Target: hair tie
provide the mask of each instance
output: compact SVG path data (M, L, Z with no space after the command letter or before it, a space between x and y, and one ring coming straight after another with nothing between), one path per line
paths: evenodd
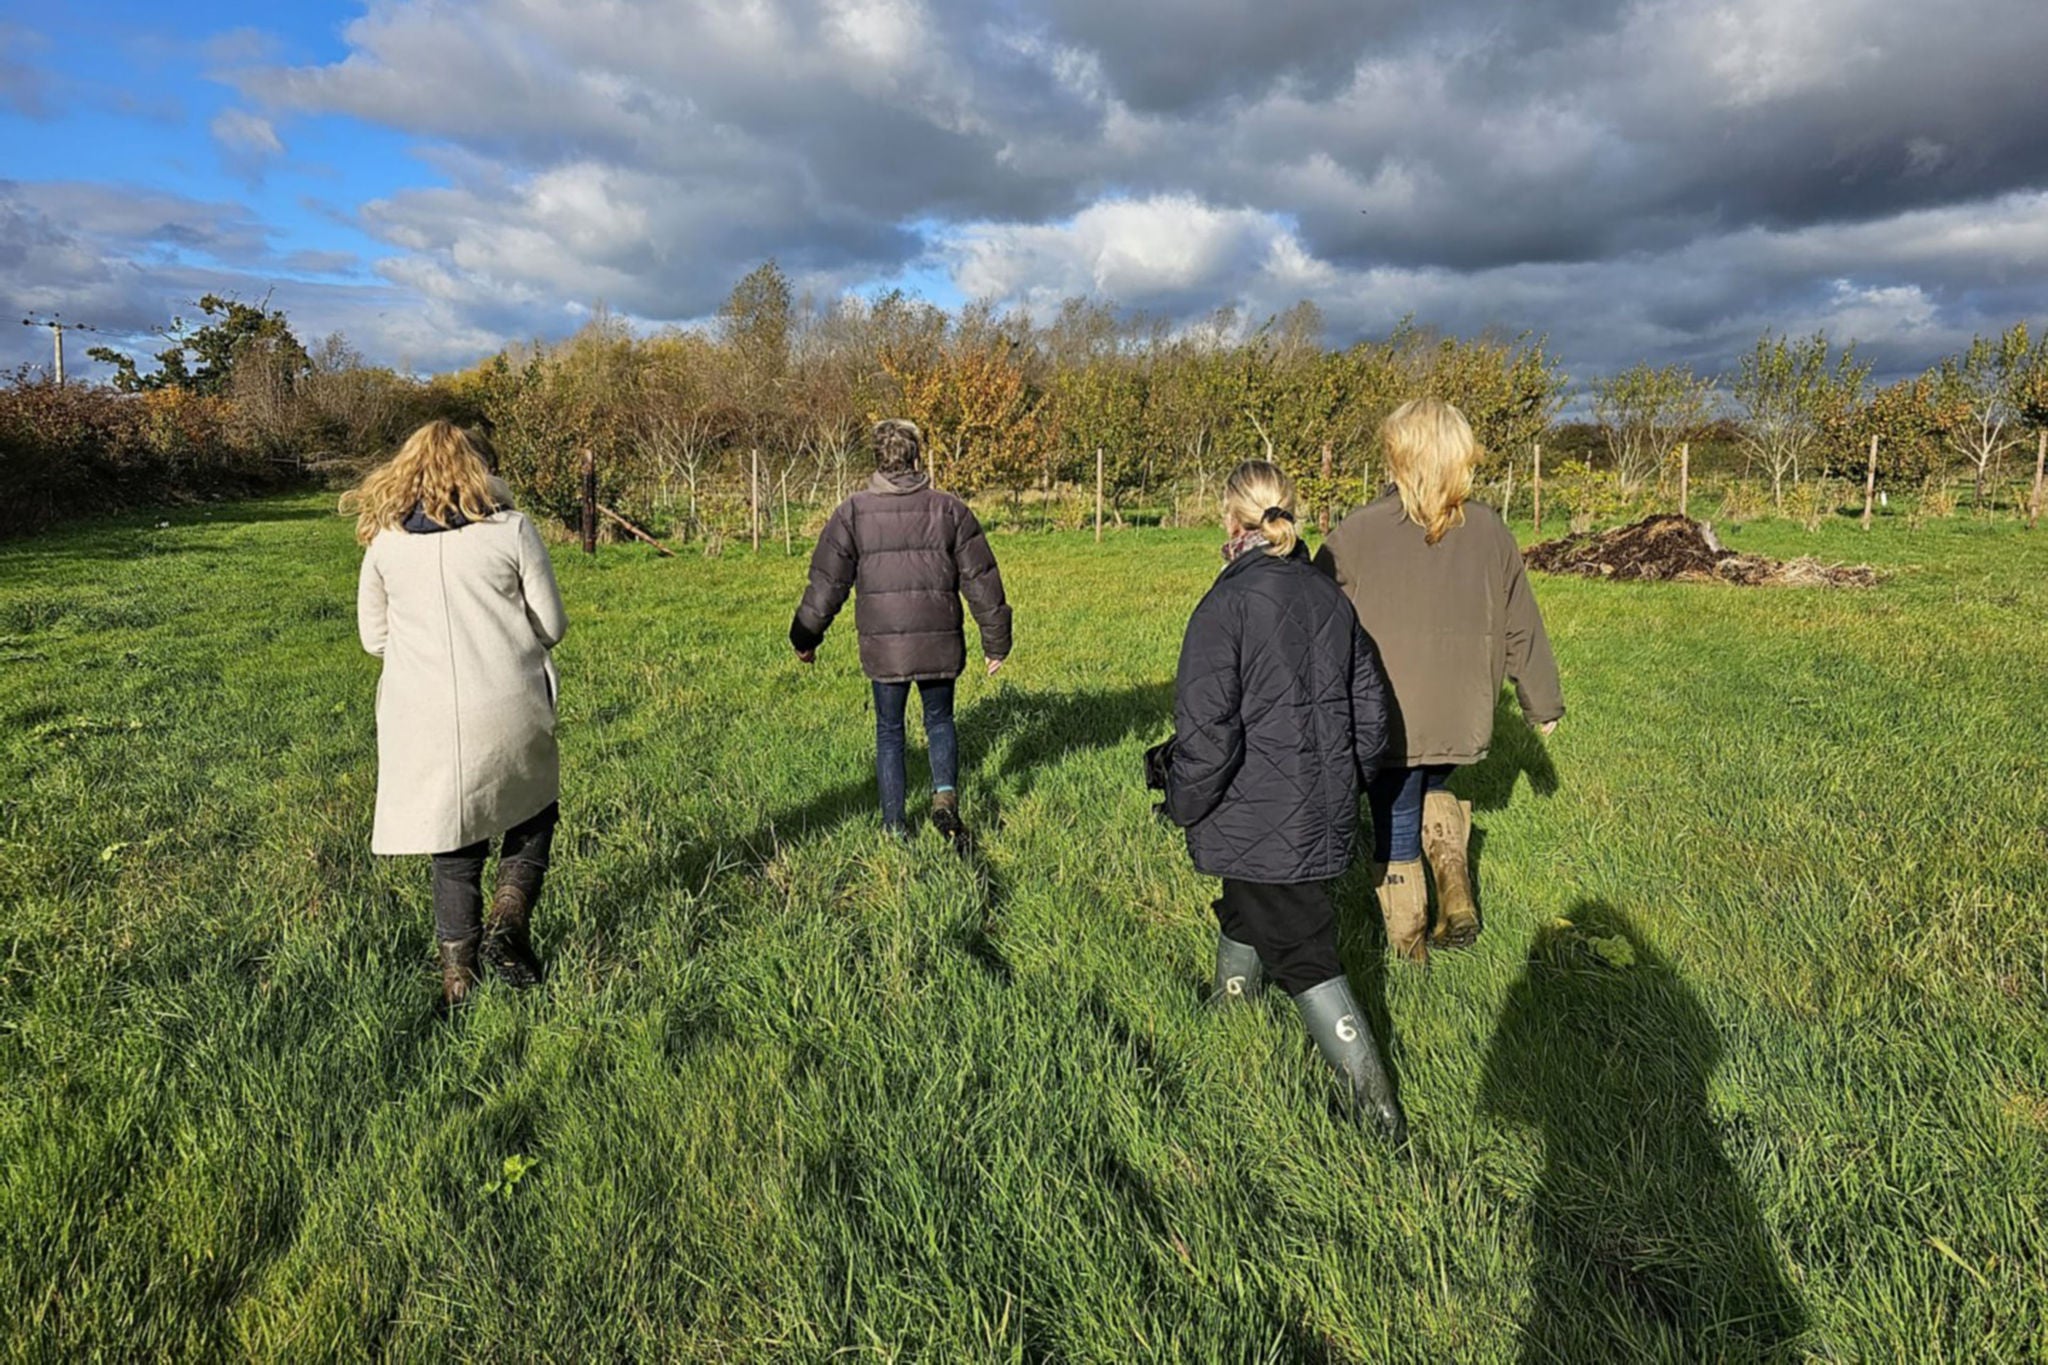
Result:
M1292 523L1296 519L1294 514L1278 506L1266 508L1262 516L1262 522L1278 519Z

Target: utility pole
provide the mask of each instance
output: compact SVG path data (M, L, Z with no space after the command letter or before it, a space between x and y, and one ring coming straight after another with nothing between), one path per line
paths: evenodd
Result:
M52 333L54 353L54 378L58 386L65 384L64 337L66 330L85 332L95 332L100 329L85 324L62 322L60 314L53 313L47 318L37 318L33 314L22 319L22 325L47 327Z

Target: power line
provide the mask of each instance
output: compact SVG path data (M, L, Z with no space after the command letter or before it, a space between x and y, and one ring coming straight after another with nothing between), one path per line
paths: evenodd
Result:
M92 325L61 320L61 314L53 312L45 318L36 316L34 312L21 320L23 326L39 326L49 328L53 335L55 380L60 387L65 381L64 356L64 335L66 331L97 333L100 329Z

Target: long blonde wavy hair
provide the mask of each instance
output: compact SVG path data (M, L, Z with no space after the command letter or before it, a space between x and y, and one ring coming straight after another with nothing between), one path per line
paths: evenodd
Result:
M1425 530L1426 543L1436 545L1449 530L1465 523L1464 504L1470 496L1479 449L1467 420L1455 406L1439 399L1425 398L1402 403L1381 425L1380 437L1407 519Z
M1294 483L1277 464L1261 460L1242 462L1229 477L1224 489L1223 510L1228 519L1242 529L1259 529L1267 541L1266 553L1275 557L1285 557L1292 553L1298 541L1296 491Z
M339 509L345 514L353 510L357 514L356 539L366 547L380 531L398 526L416 505L432 520L448 524L456 515L476 522L510 505L506 487L493 476L484 458L466 433L450 421L436 419L414 430L391 460L371 471L358 487L343 495Z

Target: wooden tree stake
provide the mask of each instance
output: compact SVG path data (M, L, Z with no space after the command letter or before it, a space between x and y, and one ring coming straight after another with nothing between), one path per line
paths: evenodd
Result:
M1540 533L1542 526L1542 483L1541 446L1539 442L1534 444L1532 476L1533 519L1535 532Z
M781 496L786 555L793 555L793 532L790 524L788 487L787 482L787 470L781 475Z
M1689 517L1689 442L1681 442L1679 449L1680 460L1679 513L1681 517Z
M750 450L751 462L750 487L750 514L752 549L757 553L760 547L760 465L758 448Z
M1869 455L1867 463L1865 497L1861 520L1861 528L1867 532L1872 528L1879 436L1874 432L1870 439Z
M1323 482L1323 493L1318 518L1319 534L1328 535L1331 517L1330 500L1334 495L1332 484L1332 451L1330 443L1326 441L1322 444L1321 455L1321 478Z
M582 458L582 483L581 531L582 547L587 556L596 554L597 521L596 472L594 452L586 448Z
M674 552L644 529L611 508L599 503L597 510L605 517L625 530L637 539L651 546L662 557L674 557Z
M2037 458L2028 524L2030 530L2034 529L2044 510L2044 472L2048 472L2048 426L2037 432Z
M1098 447L1096 454L1095 540L1099 545L1103 534L1105 469L1103 448Z

